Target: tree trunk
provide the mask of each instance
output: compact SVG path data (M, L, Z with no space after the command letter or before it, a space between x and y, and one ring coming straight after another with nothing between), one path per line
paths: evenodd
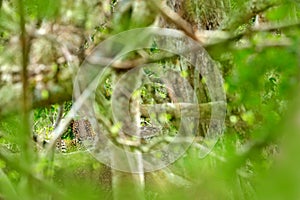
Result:
M142 68L136 68L128 72L123 70L116 72L114 82L114 95L112 103L113 108L113 113L116 119L115 123L121 123L121 128L117 137L119 137L125 140L130 140L135 137L135 143L140 144L140 110L139 106L140 98L140 93L135 91L140 85L141 82ZM131 153L129 147L124 144L121 152L114 149L112 153L112 180L114 199L144 199L144 175L142 154L136 149ZM120 166L125 167L125 172L120 170Z

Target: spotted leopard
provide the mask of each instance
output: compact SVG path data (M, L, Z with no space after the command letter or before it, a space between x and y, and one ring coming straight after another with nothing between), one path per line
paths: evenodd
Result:
M91 124L88 120L84 119L81 119L77 120L71 120L71 121L67 130L60 140L57 141L56 148L58 151L64 153L72 151L80 150L84 149L84 147L83 143L87 141L92 141L95 135Z
M80 119L76 120L72 119L68 126L68 127L64 133L56 142L56 152L60 152L65 153L84 149L84 143L86 144L87 141L92 143L95 135L91 124L88 120L84 119ZM50 136L46 136L43 134L34 133L32 137L33 140L35 144L36 144L35 149L39 151L43 150L49 143L51 139L51 137Z

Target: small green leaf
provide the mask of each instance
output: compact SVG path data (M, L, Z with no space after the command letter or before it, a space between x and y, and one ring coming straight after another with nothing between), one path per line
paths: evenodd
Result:
M239 121L238 120L237 116L233 115L231 115L230 118L230 122L234 124L235 124Z
M255 117L253 112L252 111L248 111L244 113L243 113L241 117L242 117L242 119L250 125L254 125L253 124L255 120Z
M41 95L42 99L44 99L44 100L49 98L49 94L48 90L44 90L46 89L42 90Z

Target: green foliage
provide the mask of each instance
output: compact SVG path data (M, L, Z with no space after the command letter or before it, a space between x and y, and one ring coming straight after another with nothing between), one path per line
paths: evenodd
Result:
M156 17L156 11L152 10L151 9L146 1L126 0L124 1L120 1L117 5L118 12L116 12L113 18L113 29L115 33L117 33L130 29L146 27L154 23L154 21Z
M35 19L41 20L46 19L56 18L57 17L59 13L59 9L61 5L61 2L58 0L25 0L24 2L25 8L27 12L27 15Z
M223 76L227 99L226 130L214 148L205 158L200 157L205 147L205 135L198 134L202 130L195 130L196 140L182 157L165 169L146 174L146 182L144 194L146 199L300 199L299 119L299 55L300 35L299 22L299 1L272 0L268 1L244 1L240 0L204 1L184 1L185 16L192 24L207 29L219 29L226 30L233 34L242 34L238 37L208 49L213 58L219 62ZM47 147L36 147L31 138L27 138L20 110L0 117L0 199L112 199L113 192L110 169L102 165L89 154L74 147L67 153L45 154ZM156 11L151 10L146 1L106 1L68 0L64 1L52 0L24 0L26 25L39 27L42 23L62 24L81 28L83 34L87 38L81 46L85 49L92 47L110 35L133 28L146 27L152 24L157 16ZM5 77L2 66L7 60L14 61L21 57L18 47L19 23L18 2L2 0L0 10L0 78ZM107 126L102 128L111 134L112 139L117 138L121 124L113 124L109 106L113 90L113 80L110 70L99 83L95 96L96 101L95 110L100 121ZM150 67L144 69L144 73L151 81L141 86L136 94L141 94L141 104L159 104L172 102L169 91L159 79L159 74ZM140 150L149 151L151 145L157 148L168 143L176 134L180 121L170 114L163 112L156 116L141 117L141 126L161 124L166 138L151 139L142 142L144 146ZM32 132L47 140L51 139L54 126L59 114L59 104L36 108L31 112ZM195 77L195 71L190 65L176 58L158 62L164 71L168 66L175 70L195 87L194 78L198 78L201 86L205 87L205 77ZM261 26L267 30L252 30L256 14L262 14L269 25L276 28L268 30L268 26ZM154 42L151 49L141 51L152 55L162 53ZM72 108L72 102L64 102L63 119ZM207 103L210 98L204 89L197 96L205 97L198 102ZM62 137L69 139L73 138L71 126ZM52 83L44 88L51 87L56 82L54 74L46 78L51 79ZM44 101L52 97L48 90L44 90ZM134 60L141 52L135 52L126 57ZM45 59L63 55L49 53ZM60 71L59 66L55 64L55 73ZM31 79L30 84L35 85L37 79ZM0 101L9 93L1 94ZM48 49L42 48L37 50L44 52ZM7 69L13 68L8 62ZM123 191L129 188L116 188ZM7 104L8 108L16 106ZM1 87L7 84L0 82ZM67 42L66 46L74 45ZM64 68L70 67L63 63Z
M218 1L212 0L208 1L202 0L188 0L183 2L183 6L188 16L189 20L201 27L203 29L209 30L216 29L220 24L224 18L226 13L230 13L229 12L231 8L230 1L228 0L216 0Z

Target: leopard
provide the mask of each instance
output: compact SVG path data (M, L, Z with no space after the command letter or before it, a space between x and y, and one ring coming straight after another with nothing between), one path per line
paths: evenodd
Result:
M84 144L84 142L89 141L93 141L94 136L95 138L95 133L91 124L89 120L85 119L72 119L70 122L68 127L66 131L62 136L61 138L57 140L56 145L56 150L59 152L66 153L75 151L79 150L83 150L85 149Z

